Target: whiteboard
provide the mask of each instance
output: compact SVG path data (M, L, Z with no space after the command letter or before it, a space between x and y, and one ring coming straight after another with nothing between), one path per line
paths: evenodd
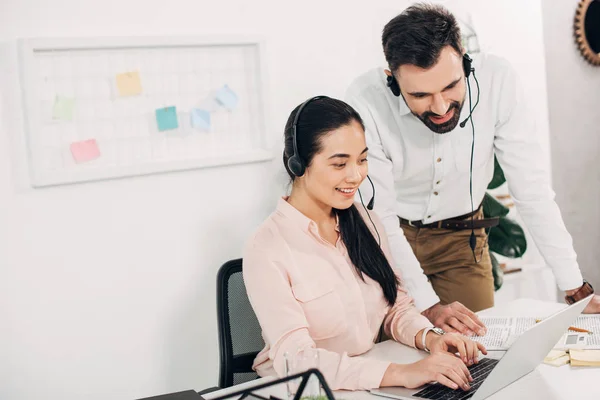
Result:
M273 157L266 147L266 131L263 41L251 38L148 37L126 38L108 38L20 39L18 44L20 73L27 152L32 186L39 187L239 163L262 161Z

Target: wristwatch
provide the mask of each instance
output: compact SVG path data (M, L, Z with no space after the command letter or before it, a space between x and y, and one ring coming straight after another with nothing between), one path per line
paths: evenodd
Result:
M594 290L591 284L585 280L583 281L583 285L579 288L577 292L570 296L565 296L565 300L568 305L572 304L587 297L592 294L594 294Z
M422 337L422 345L424 350L429 353L431 351L427 348L426 343L426 337L430 330L440 336L445 334L445 330L444 332L441 328L435 327L427 327L429 328L425 328Z

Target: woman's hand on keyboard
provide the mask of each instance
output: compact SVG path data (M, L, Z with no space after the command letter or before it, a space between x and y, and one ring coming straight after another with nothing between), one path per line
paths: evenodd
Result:
M478 363L479 352L480 350L483 354L487 354L486 348L480 343L471 340L461 335L454 333L447 333L441 336L429 331L427 339L428 347L432 353L442 352L454 354L459 353L460 357L465 364L469 366Z
M427 383L436 382L453 389L461 388L468 391L470 388L469 382L473 380L465 364L458 358L448 353L442 352L432 354L423 360L410 364L392 364L388 367L381 383L381 387L388 386L402 386L408 388L417 388Z

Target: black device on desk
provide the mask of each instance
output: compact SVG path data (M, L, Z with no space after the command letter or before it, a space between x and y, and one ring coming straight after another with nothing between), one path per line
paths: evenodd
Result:
M324 394L324 397L328 400L335 400L333 393L319 370L315 369L309 369L307 371L282 378L262 383L236 391L217 397L212 400L223 400L231 398L262 400L284 400L272 395L267 398L257 391L291 381L300 380L298 388L293 400L300 400L310 377L312 376L316 377ZM204 399L201 395L190 389L189 391L179 392L141 399L137 400L195 400Z
M150 397L137 400L204 400L203 397L193 390L184 391L173 393Z

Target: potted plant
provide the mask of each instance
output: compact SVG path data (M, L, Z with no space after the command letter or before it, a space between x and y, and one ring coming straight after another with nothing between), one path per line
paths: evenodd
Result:
M488 192L485 195L483 202L484 218L499 217L499 225L490 229L488 241L494 279L494 286L496 291L502 286L503 280L503 271L495 255L496 254L509 258L519 258L523 256L527 248L527 243L525 233L523 229L518 223L507 216L510 210ZM492 179L488 186L488 189L495 189L506 182L504 174L496 158L494 158L494 174Z

